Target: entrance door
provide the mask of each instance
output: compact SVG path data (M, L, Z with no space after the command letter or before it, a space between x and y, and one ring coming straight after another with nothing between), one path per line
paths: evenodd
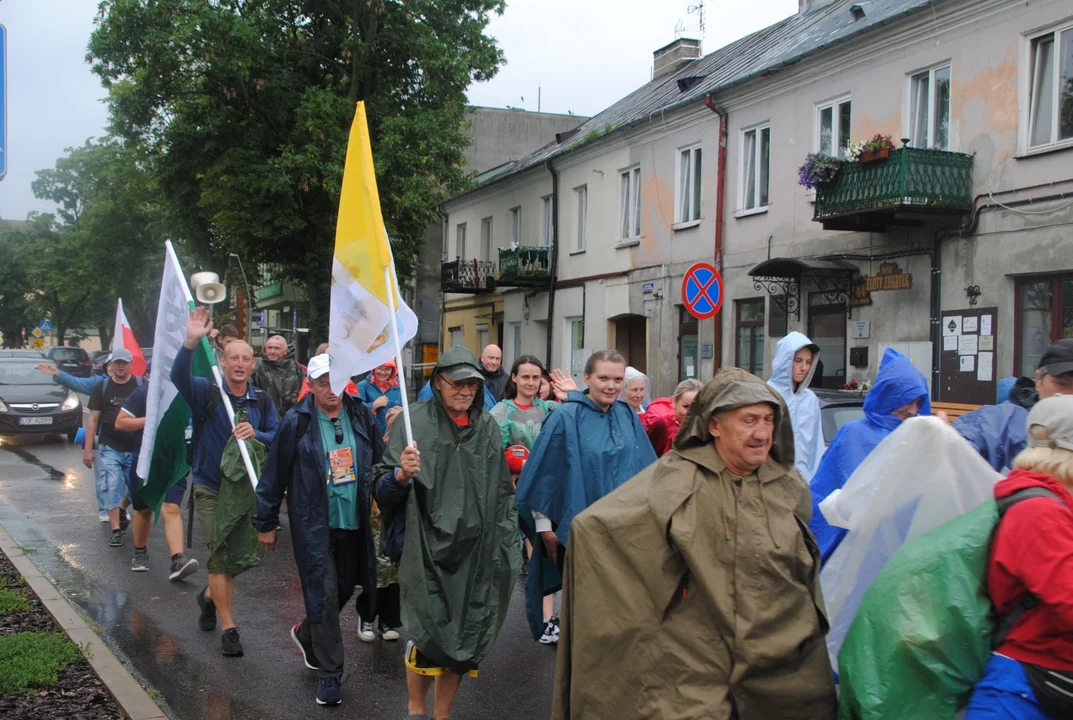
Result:
M647 373L647 317L639 315L626 315L615 319L615 349L627 359L627 363L643 373Z
M823 375L819 387L830 389L840 389L845 382L846 372L846 308L841 305L812 305L816 301L823 302L826 298L826 293L811 293L808 326L808 336L820 349L819 358L822 364Z

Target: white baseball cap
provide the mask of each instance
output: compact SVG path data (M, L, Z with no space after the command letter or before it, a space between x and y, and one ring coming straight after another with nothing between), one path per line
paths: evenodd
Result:
M330 369L331 361L329 354L321 354L311 358L308 364L307 371L308 378L311 380L317 379L327 373Z
M1073 451L1073 395L1063 395L1059 394L1040 401L1033 407L1028 416L1027 422L1029 433L1027 447L1040 447L1061 448L1066 450ZM1043 427L1046 431L1046 438L1038 439L1031 433L1035 426Z

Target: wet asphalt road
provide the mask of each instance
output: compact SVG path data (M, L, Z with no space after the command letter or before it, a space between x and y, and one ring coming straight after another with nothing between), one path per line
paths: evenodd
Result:
M398 720L406 718L406 688L402 660L403 642L359 642L353 601L343 615L346 661L342 707L322 709L314 704L316 673L305 669L288 633L304 612L285 515L278 551L236 580L235 613L245 651L244 658L222 658L218 632L199 631L195 596L206 581L204 541L196 521L192 554L203 568L182 583L167 581L169 558L161 526L154 527L149 540L150 570L146 574L129 571L133 544L129 531L121 548L107 547L108 525L98 521L91 472L81 464L81 450L57 437L0 443L0 523L30 552L35 564L97 624L105 641L138 677L160 693L167 712L172 718L222 720L291 718L324 716ZM491 654L481 666L479 680L465 679L451 717L461 720L478 720L509 717L516 720L543 720L549 716L555 657L554 649L533 642L525 621L521 583L515 589L507 621Z

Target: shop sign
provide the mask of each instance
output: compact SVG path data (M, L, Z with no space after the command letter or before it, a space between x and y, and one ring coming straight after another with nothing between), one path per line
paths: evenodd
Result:
M872 304L871 292L881 291L907 290L912 288L912 274L903 272L899 265L894 262L885 262L880 265L879 272L873 276L862 276L856 283L853 295L850 300L850 307L856 307Z

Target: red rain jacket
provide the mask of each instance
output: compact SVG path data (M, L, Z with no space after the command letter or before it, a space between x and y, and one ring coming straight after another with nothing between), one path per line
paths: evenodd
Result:
M672 449L674 439L681 424L675 419L675 411L673 398L658 398L650 403L645 412L639 416L643 426L657 455L661 457Z
M1040 598L1039 605L1026 613L1009 634L998 652L1013 659L1060 671L1073 671L1073 496L1059 481L1043 474L1016 469L995 487L995 498L999 499L1026 488L1043 486L1063 501L1059 503L1050 498L1031 498L1020 501L1008 510L1000 523L992 545L987 577L989 595L1000 615L1012 611L1027 591Z

